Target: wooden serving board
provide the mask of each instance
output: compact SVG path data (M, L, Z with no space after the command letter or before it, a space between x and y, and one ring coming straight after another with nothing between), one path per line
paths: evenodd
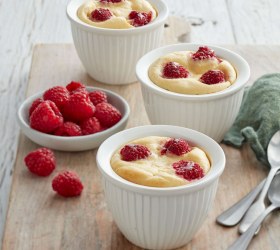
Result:
M95 164L96 150L74 153L60 152L56 151L57 165L55 172L51 176L44 178L37 177L28 172L23 162L25 155L29 152L39 147L21 134L19 142L17 158L14 168L13 179L2 247L6 250L71 249L140 249L125 239L116 226L110 213L107 209L101 184L101 176ZM246 146L239 150L223 145L227 160L226 167L220 181L214 205L206 221L190 243L181 249L225 249L238 237L237 228L224 228L215 223L215 217L243 196L265 177L267 169L258 162L250 149ZM78 58L73 45L69 44L35 45L33 60L27 92L27 96L56 85L62 85L74 80L80 81L90 86L96 86L112 90L122 95L129 103L132 111L127 128L142 125L149 123L140 93L140 83L123 86L111 86L97 83L87 75ZM249 84L261 75L279 70L280 46L226 46L245 57L251 66L252 74ZM51 182L55 174L64 169L70 169L76 171L80 176L84 184L84 191L80 197L66 199L58 196L52 191ZM252 242L250 249L277 249L280 245L279 231L280 225L279 211L275 213L265 220L259 234ZM169 30L168 41L173 42L174 32Z

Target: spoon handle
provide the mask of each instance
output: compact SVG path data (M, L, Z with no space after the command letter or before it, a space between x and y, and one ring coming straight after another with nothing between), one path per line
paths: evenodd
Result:
M249 227L247 231L238 238L228 249L229 250L246 250L257 229L258 229L262 222L268 214L278 207L272 204L263 212L262 213L253 224Z
M275 168L271 168L261 193L257 200L254 202L248 210L240 224L239 231L240 233L244 233L251 225L256 219L265 209L265 207L264 200L267 194L267 192L273 178L277 172L280 168L280 167L273 167Z
M240 200L229 208L219 215L216 220L219 224L226 226L235 226L242 218L248 209L262 189L266 180L265 178L261 183L260 183L252 190L245 196Z

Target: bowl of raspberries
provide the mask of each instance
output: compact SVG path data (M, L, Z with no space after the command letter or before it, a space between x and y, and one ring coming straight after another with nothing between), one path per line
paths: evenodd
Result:
M130 111L127 101L119 95L111 91L94 87L86 87L83 83L71 81L67 86L56 86L34 95L26 99L21 105L18 111L18 120L23 133L31 140L36 143L45 147L63 151L80 151L92 149L97 147L108 137L124 129L127 123Z

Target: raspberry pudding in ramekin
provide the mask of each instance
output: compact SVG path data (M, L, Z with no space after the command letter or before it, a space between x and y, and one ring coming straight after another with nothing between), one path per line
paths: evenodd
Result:
M111 165L114 171L123 178L134 183L147 186L158 187L174 187L189 184L204 177L210 169L210 165L211 165L206 153L201 149L197 147L192 147L186 140L179 138L175 138L154 136L150 136L131 141L127 143L115 152L111 160Z
M71 0L67 7L67 15L71 23L72 34L75 47L79 57L87 72L91 77L98 81L109 84L127 84L136 81L135 72L135 66L139 58L149 51L159 46L162 38L164 27L164 23L168 16L168 10L167 6L163 0L137 0L133 1L129 0L96 0L89 2L82 0Z
M148 1L144 0L90 0L82 5L78 10L77 14L80 19L86 23L90 25L102 28L119 29L124 29L135 28L146 25L153 21L157 16L157 11Z
M146 111L152 124L161 124L176 125L186 127L197 130L211 137L215 140L219 142L223 139L224 135L232 125L237 115L240 108L245 87L250 75L250 69L248 63L239 55L231 51L224 48L202 44L175 44L156 49L148 53L139 60L136 67L136 75L141 84L142 93Z
M200 46L197 51L182 51L170 53L161 57L150 66L148 74L150 79L158 86L170 91L183 94L209 94L224 90L230 86L235 82L237 75L235 70L231 63L226 60L216 56L215 51L206 46Z
M175 126L161 125L149 125L125 130L110 137L101 145L97 153L97 164L102 176L103 187L107 204L117 225L126 238L134 244L146 249L170 249L179 247L188 243L201 226L211 208L217 189L219 178L225 167L225 157L222 149L213 139L199 132L189 129ZM120 176L113 170L116 154L121 151L125 160L131 160L141 157L145 159L135 161L142 164L142 169L149 167L149 153L158 155L153 157L169 158L170 163L175 163L171 170L169 165L167 172L172 170L175 177L181 178L183 185L168 187L154 187L135 183ZM203 168L208 165L204 161L209 161L210 167L205 169L205 173L200 169L195 173L187 171L196 169L198 164L193 163L189 166L180 162L189 160L199 163ZM136 150L132 153L124 147L134 143L147 147L150 153L145 149ZM193 157L187 158L187 154L198 149L198 157L193 153ZM127 161L120 161L118 168L124 163L123 167L126 168ZM131 179L140 177L131 172ZM158 175L154 172L150 174L151 179ZM184 179L198 177L193 180ZM175 145L173 138L177 138ZM183 179L180 175L184 175Z

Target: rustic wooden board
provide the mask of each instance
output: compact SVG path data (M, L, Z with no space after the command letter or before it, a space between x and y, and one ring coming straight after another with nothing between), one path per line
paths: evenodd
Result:
M14 171L13 180L3 242L3 250L24 249L135 249L139 249L124 238L114 223L105 203L101 185L101 178L95 163L96 150L77 153L55 152L58 162L56 172L66 168L74 170L81 176L85 188L81 197L70 199L65 199L55 195L51 188L51 181L55 173L46 178L38 178L29 173L24 166L23 159L26 154L38 146L21 134ZM226 153L227 163L226 168L221 178L214 206L202 227L189 244L181 249L225 249L237 236L237 228L227 229L215 224L215 217L244 195L264 177L267 171L255 158L250 149L246 146L239 150L222 145ZM73 45L60 45L39 45L35 47L31 72L27 92L27 96L55 85L64 84L72 80L79 80L90 86L103 87L114 91L125 97L131 106L132 113L127 127L149 124L142 101L139 83L123 86L110 86L98 83L88 77L78 59ZM251 65L252 71L250 83L262 74L277 71L280 54L280 46L227 46L245 57ZM266 220L258 236L251 245L251 249L278 249L280 242L278 230L280 225L279 211Z

